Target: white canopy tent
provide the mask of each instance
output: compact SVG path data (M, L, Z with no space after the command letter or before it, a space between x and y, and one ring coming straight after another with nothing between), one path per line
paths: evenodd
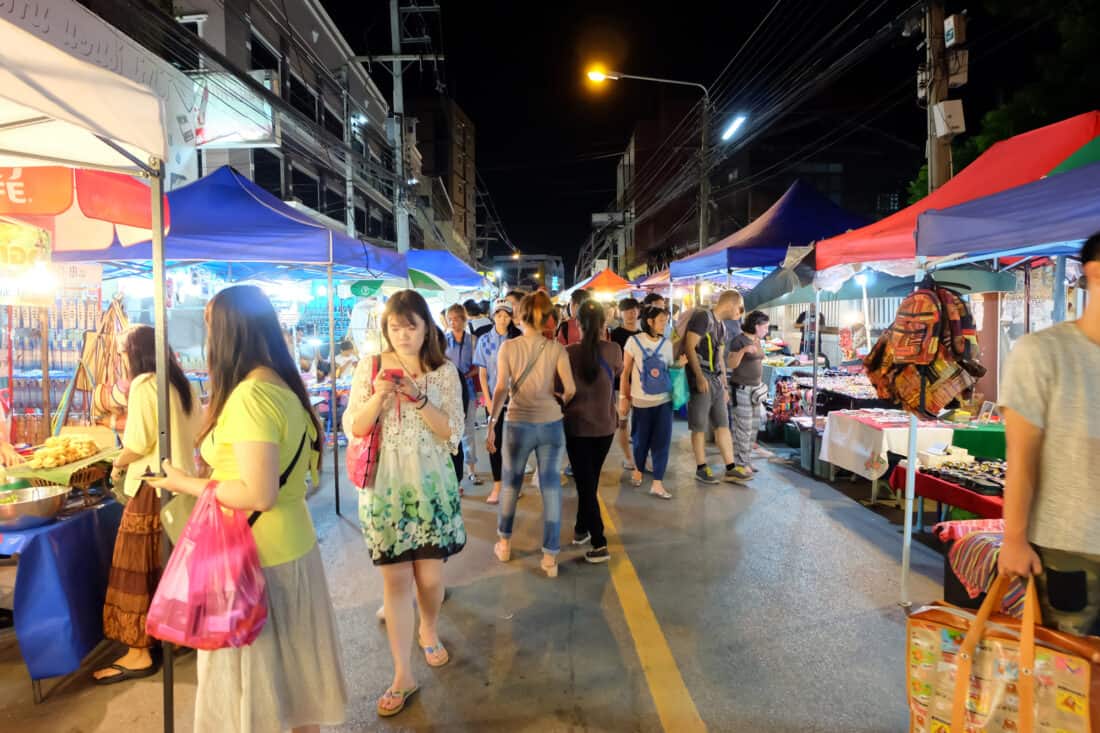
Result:
M16 168L56 165L108 171L144 177L150 180L153 269L155 289L156 368L157 377L160 451L162 460L169 458L168 361L165 300L163 163L167 149L162 101L151 91L114 73L81 60L5 20L0 20L0 167ZM171 646L165 652L164 691L164 730L173 729Z

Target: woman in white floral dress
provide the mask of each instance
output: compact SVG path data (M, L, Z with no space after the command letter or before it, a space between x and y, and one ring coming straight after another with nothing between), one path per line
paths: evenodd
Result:
M417 639L430 666L443 666L450 657L438 638L437 622L443 598L442 561L461 550L466 543L458 486L451 459L463 434L464 422L459 375L453 364L445 359L443 344L423 297L412 290L398 291L388 300L380 323L387 348L380 356L364 359L357 366L343 426L347 434L361 439L381 420L382 432L377 472L371 487L359 489L359 517L371 558L383 573L385 618L395 669L392 685L378 701L377 712L384 717L398 714L418 687L411 669L411 646L414 617L413 590L421 613Z

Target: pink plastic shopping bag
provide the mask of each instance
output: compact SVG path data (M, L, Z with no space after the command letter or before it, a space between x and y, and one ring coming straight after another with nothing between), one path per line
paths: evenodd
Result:
M150 636L182 646L205 650L244 646L253 642L262 630L267 616L265 581L258 558L258 553L246 512L225 510L217 503L213 488L207 488L199 499L170 557L147 614L146 631Z

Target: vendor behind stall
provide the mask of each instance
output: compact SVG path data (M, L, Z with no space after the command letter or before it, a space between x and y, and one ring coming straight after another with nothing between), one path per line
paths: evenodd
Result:
M112 684L129 679L152 676L159 668L159 662L151 655L155 641L145 631L146 614L161 573L161 540L160 501L154 488L144 481L144 475L159 472L159 455L155 332L151 326L139 325L128 330L118 342L120 355L131 380L122 452L113 464L111 478L117 484L125 476L123 492L128 498L115 544L103 615L104 636L127 645L128 652L112 664L93 673L96 684ZM201 422L201 408L197 392L185 376L174 355L169 357L171 455L174 464L194 471L194 448Z

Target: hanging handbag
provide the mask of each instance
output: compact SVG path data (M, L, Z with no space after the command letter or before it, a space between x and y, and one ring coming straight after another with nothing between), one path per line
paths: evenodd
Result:
M977 614L939 602L914 614L907 621L907 680L911 733L965 733L990 732L1037 733L1041 730L1083 733L1100 729L1100 638L1079 636L1042 627L1035 578L1028 580L1022 621L994 612L1011 586L1008 576L998 576Z
M345 463L349 479L354 486L360 489L372 487L377 471L382 434L381 420L377 420L364 437L351 437L345 453ZM376 356L372 359L371 376L371 382L372 386L380 370L381 356Z
M687 404L690 398L690 392L685 370L682 366L672 366L668 368L671 384L671 398L673 410L678 410Z

